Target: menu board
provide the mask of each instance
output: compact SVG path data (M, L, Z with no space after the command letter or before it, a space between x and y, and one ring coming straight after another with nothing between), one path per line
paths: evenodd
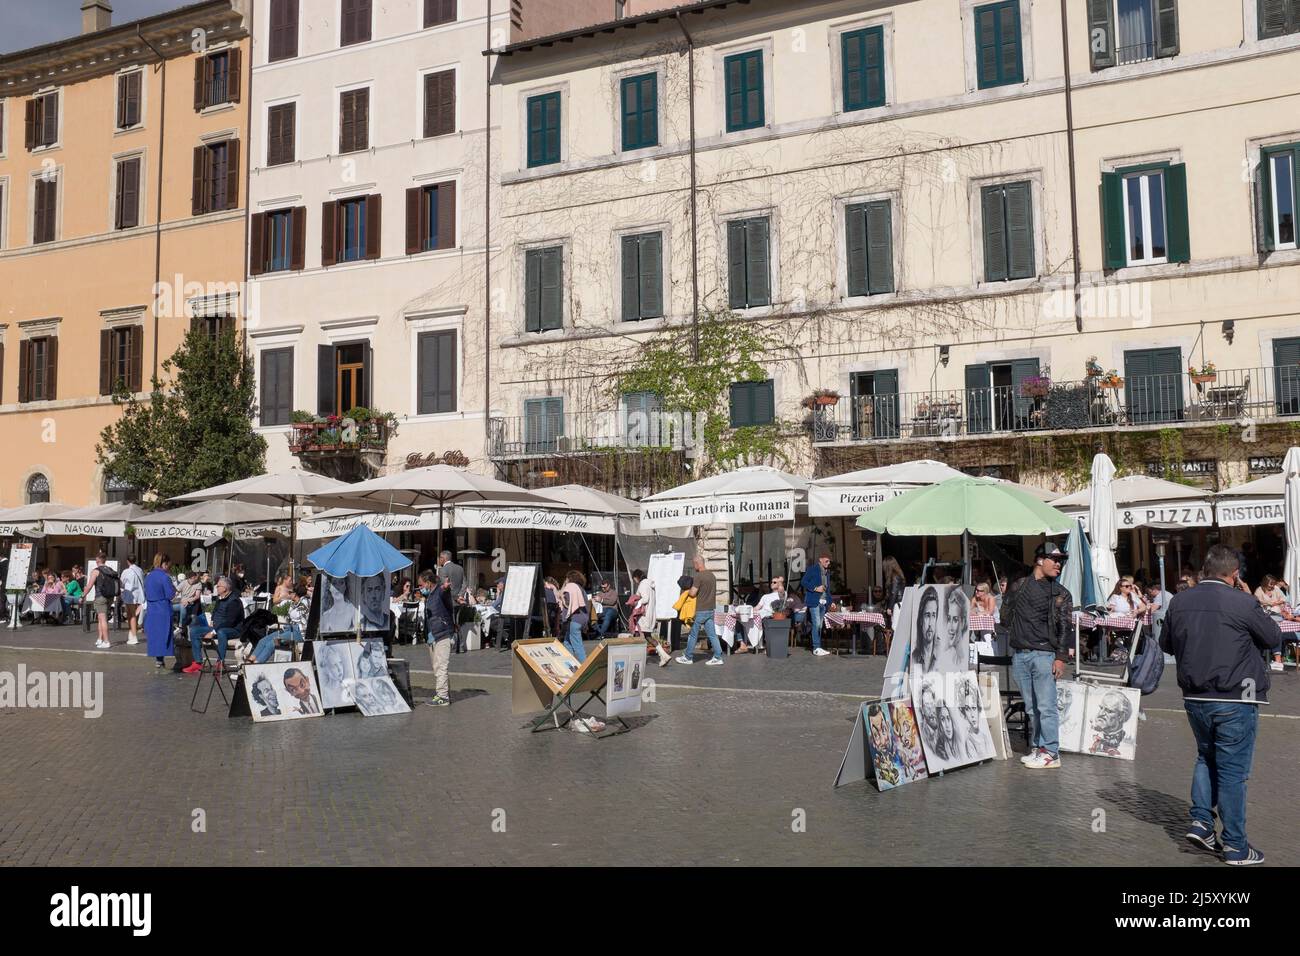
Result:
M28 542L16 543L11 546L5 585L5 590L12 591L25 591L30 573L32 557L32 544Z

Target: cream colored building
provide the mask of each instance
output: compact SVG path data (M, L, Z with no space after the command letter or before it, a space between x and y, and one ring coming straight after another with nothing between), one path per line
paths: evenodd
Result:
M627 436L627 409L610 387L646 340L727 310L778 340L760 356L767 378L735 392L730 424L775 422L784 437L778 462L811 477L920 457L1058 489L1078 486L1097 447L1107 449L1123 471L1161 473L1221 488L1273 467L1300 427L1300 256L1294 236L1300 119L1300 4L1267 0L1110 0L1069 4L1067 52L1059 2L955 0L774 2L717 0L648 13L644 3L618 24L504 49L494 80L503 111L500 300L492 321L500 346L493 374L494 458L507 478L547 470L630 494L677 483L688 475L644 466ZM838 392L838 404L807 412L800 402L819 388ZM1149 537L1127 539L1135 566L1149 565ZM1215 380L1194 382L1187 371L1213 363ZM1189 556L1217 531L1189 531ZM854 560L837 521L837 558ZM653 406L653 397L634 396L635 411Z

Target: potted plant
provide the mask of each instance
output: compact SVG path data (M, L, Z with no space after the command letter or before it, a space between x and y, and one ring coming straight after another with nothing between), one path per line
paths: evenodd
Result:
M1045 366L1040 374L1028 377L1021 382L1021 394L1028 397L1039 397L1046 396L1051 387L1050 368Z
M1103 369L1097 360L1097 356L1089 356L1086 361L1085 368L1085 374L1088 379L1099 377L1103 375Z
M1198 370L1194 365L1189 365L1188 373L1193 383L1199 386L1204 384L1216 382L1217 378L1217 371L1213 362L1204 362Z
M1124 379L1118 375L1116 370L1112 369L1102 374L1097 383L1097 388L1110 389L1116 389L1124 386Z
M813 408L825 406L833 406L837 404L840 398L839 394L836 390L824 388L818 388L811 395L806 397L801 403L804 408Z

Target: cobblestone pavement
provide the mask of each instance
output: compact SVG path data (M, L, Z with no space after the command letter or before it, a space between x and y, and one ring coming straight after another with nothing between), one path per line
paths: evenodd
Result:
M528 733L510 712L509 655L490 650L453 656L453 707L371 720L352 714L264 726L226 718L218 699L207 716L190 713L191 678L155 671L140 647L127 647L116 631L113 650L97 653L80 627L0 631L0 670L95 670L104 673L104 713L93 721L74 711L8 709L0 717L0 863L97 865L350 864L939 864L1220 865L1182 843L1193 745L1170 670L1159 693L1145 699L1136 762L1065 755L1060 772L1035 772L997 761L882 794L863 784L832 790L859 699L879 691L882 658L734 658L724 667L651 667L658 694L624 734L601 739L569 732ZM1292 671L1274 677L1273 702L1261 723L1250 793L1250 837L1276 864L1300 864L1290 819L1300 774L1300 677ZM412 662L417 696L428 696L428 655L417 647L401 649ZM206 812L206 833L191 832L195 809ZM1093 832L1097 811L1104 811L1105 832Z

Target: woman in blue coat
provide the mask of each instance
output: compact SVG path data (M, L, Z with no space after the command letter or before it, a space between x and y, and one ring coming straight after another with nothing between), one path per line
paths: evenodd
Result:
M172 621L172 602L176 592L171 573L171 562L168 556L159 554L154 556L153 567L145 579L144 594L146 606L144 628L147 640L147 653L155 657L157 668L164 668L164 655L175 655Z

